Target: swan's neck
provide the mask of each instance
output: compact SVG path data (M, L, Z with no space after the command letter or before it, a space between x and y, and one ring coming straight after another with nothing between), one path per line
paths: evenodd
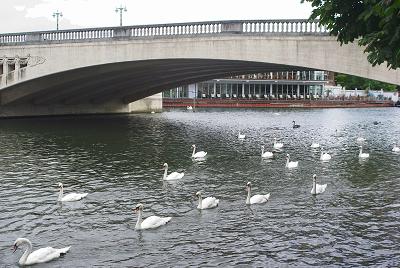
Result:
M313 183L312 194L316 194L316 180L313 180Z
M163 178L165 180L167 176L168 167L165 167Z
M290 159L291 158L287 157L286 166L288 166L290 161Z
M198 201L199 199L198 204L198 208L201 209L202 209L202 198L200 194L199 196L199 197Z
M140 229L142 221L143 221L142 218L142 209L139 209L138 213L138 217L137 222L135 228L136 229Z
M192 158L195 154L196 147L193 147Z
M247 192L248 190L248 192L246 200L246 204L250 204L251 189L249 186Z
M362 146L360 149L360 153L358 154L362 155Z
M264 152L264 148L262 146L261 148L261 156L263 156Z
M59 201L63 198L63 185L62 187L61 185L60 190L58 198L58 202Z
M26 262L28 257L32 251L32 245L30 241L26 239L23 243L28 245L27 246L27 247L24 253L21 257L19 261L20 266L21 265L24 265Z

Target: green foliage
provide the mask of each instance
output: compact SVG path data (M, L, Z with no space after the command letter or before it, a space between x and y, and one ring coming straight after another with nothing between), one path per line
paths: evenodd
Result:
M353 89L357 88L358 89L379 90L383 89L385 91L396 91L396 85L394 85L374 80L367 79L355 76L343 74L336 74L335 76L335 80L336 84L340 84L342 87L346 87L346 89Z
M326 26L331 32L331 34L337 36L338 41L342 44L358 40L359 45L364 46L370 63L374 66L386 62L389 68L395 69L400 67L400 0L301 0L301 2L310 2L314 9L310 19L319 19L321 25Z

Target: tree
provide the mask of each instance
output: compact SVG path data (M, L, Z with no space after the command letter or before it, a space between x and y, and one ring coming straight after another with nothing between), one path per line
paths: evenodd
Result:
M346 87L346 89L355 89L355 88L367 90L379 90L383 89L385 91L396 91L396 85L388 84L389 83L380 82L375 80L367 79L355 76L343 74L336 74L335 76L335 80L336 84L340 84L342 87Z
M332 35L335 35L340 43L345 44L358 40L358 44L365 47L364 52L368 53L368 60L373 66L386 62L389 68L395 69L400 67L400 0L301 0L301 2L310 2L314 8L310 19L319 19L320 25L324 25L330 31Z

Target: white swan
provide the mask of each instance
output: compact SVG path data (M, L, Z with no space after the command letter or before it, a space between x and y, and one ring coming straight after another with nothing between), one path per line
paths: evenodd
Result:
M217 199L214 197L207 197L204 199L202 199L202 193L203 192L199 191L196 193L196 197L197 195L199 201L198 204L197 208L201 210L206 209L214 208L218 206L219 202L219 199Z
M204 158L207 154L208 153L203 151L195 152L196 150L196 145L192 145L193 150L192 154L192 158Z
M263 144L261 147L261 157L264 158L271 158L273 157L273 153L271 152L264 152L265 147L264 146Z
M62 183L58 183L58 187L60 187L60 192L58 197L58 201L65 202L75 201L79 201L80 200L88 195L88 193L81 193L83 194L75 193L70 193L64 196L63 193L63 185Z
M19 265L23 266L26 265L31 265L41 263L48 262L61 256L65 254L69 251L70 247L60 248L62 249L56 249L51 247L41 248L37 250L32 252L32 245L30 241L28 239L24 238L18 238L14 243L13 250L14 248L14 253L18 248L18 247L24 244L28 245L24 253L21 257L19 261Z
M400 152L400 149L397 144L394 144L393 149L392 147L392 152Z
M241 139L245 139L246 135L244 134L240 134L240 130L238 134L238 139L243 140Z
M274 138L274 144L273 145L274 149L281 149L283 147L283 143L278 143L276 138Z
M138 219L136 224L135 227L136 230L147 229L151 229L159 227L166 224L167 223L171 220L171 217L166 217L150 216L143 220L142 217L143 208L143 204L137 204L137 205L134 209L135 212L138 213Z
M331 155L328 153L324 152L322 146L321 148L321 153L320 160L325 161L329 161L331 159Z
M313 142L310 147L313 148L319 148L320 146L320 144L318 143Z
M318 184L316 182L316 174L314 174L313 177L313 186L311 192L311 194L315 195L320 194L324 192L327 186L327 184L322 184L324 185Z
M368 158L369 157L369 153L364 153L363 154L362 149L364 147L360 146L359 158Z
M293 168L298 167L298 161L290 161L290 156L291 155L287 154L286 167L289 168Z
M357 142L361 143L365 141L366 139L362 137L358 137L357 140Z
M270 193L269 193L265 195L255 195L251 197L251 184L249 181L246 186L247 192L246 204L248 205L255 204L259 204L264 203L268 201L270 197Z
M163 180L172 180L181 179L184 175L184 173L182 173L174 172L170 173L167 177L168 165L167 163L164 163L164 167L165 171L164 170Z

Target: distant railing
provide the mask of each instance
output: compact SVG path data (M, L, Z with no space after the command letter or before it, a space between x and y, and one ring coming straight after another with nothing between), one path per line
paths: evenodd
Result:
M45 42L51 42L53 41L62 42L88 40L102 40L128 38L153 37L184 36L209 35L226 34L261 34L298 35L328 35L329 33L325 27L320 27L318 21L298 20L242 20L238 21L220 21L204 22L182 23L116 27L79 29L20 33L0 34L0 45Z

